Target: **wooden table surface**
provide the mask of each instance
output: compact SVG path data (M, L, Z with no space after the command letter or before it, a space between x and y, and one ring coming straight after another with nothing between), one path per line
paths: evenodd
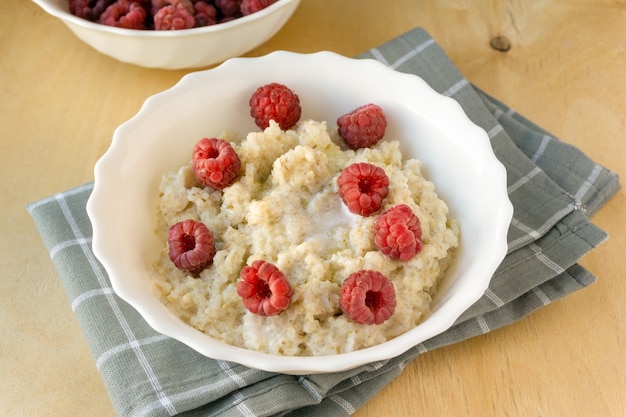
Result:
M26 208L25 204L93 180L93 165L108 148L114 128L134 115L146 98L175 84L185 72L146 69L119 62L100 54L76 38L60 21L44 13L38 6L26 0L3 0L3 12L0 16L0 163L1 192L0 241L0 416L113 416L114 412L57 275ZM279 49L307 52L331 50L351 57L420 25L428 30L469 80L625 178L626 170L626 2L617 0L500 0L303 0L295 15L274 38L246 55L255 56ZM626 416L626 261L626 198L623 189L593 218L611 237L580 262L598 276L598 282L506 328L420 356L394 381L356 413L356 417L408 416ZM504 35L511 43L507 53L490 48L490 39Z

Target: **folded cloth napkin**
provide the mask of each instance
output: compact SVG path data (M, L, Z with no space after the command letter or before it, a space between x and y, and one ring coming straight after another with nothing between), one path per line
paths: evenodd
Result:
M579 258L606 239L607 235L589 221L588 216L602 206L620 187L617 175L594 162L573 147L559 140L504 105L475 88L461 75L439 46L424 30L417 28L360 56L379 60L398 71L419 75L436 90L457 100L471 119L487 132L497 156L507 169L509 195L515 209L508 236L509 250L484 296L462 315L452 328L393 359L364 366L345 372L305 376L274 374L204 357L182 344L152 330L135 310L114 294L105 271L91 252L91 225L85 211L85 205L93 185L87 184L28 205L27 209L35 222L57 270L117 413L121 416L332 416L349 416L398 375L412 359L424 352L482 334L511 323L544 306L592 283L596 278L577 263Z

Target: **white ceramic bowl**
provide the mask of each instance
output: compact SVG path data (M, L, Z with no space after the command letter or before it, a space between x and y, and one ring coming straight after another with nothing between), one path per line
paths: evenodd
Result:
M507 249L506 237L513 209L507 195L505 169L495 157L486 133L469 120L456 101L436 93L421 78L393 71L376 61L345 58L330 52L299 54L279 51L259 58L234 58L213 69L187 75L174 87L148 99L138 114L115 130L111 147L95 166L95 188L86 208L93 225L93 250L108 272L115 292L138 310L153 328L184 343L211 358L227 360L270 371L299 374L339 371L396 356L423 341L447 330L463 312L482 296ZM163 173L175 170L189 161L190 151L198 139L209 134L207 127L217 134L227 129L241 135L257 129L249 115L247 101L258 86L274 81L289 85L300 97L304 119L335 121L338 115L367 102L377 103L385 110L388 120L387 137L401 138L404 155L421 159L426 177L433 181L460 225L462 237L457 260L445 278L433 302L433 311L424 322L405 334L383 344L350 353L331 356L289 357L266 354L234 347L213 339L179 320L154 296L150 285L151 265L162 245L154 233L159 181Z
M195 68L212 65L243 54L266 42L280 30L298 7L300 0L281 0L256 13L227 22L211 26L173 31L136 30L117 28L95 23L75 16L69 12L68 0L32 0L48 13L62 20L69 29L80 39L100 52L123 62L151 68L172 69Z

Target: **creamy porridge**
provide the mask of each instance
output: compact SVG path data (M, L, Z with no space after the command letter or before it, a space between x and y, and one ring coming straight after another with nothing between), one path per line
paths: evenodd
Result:
M413 328L428 314L431 297L441 276L452 260L459 241L458 224L448 216L447 205L436 195L434 184L422 177L419 160L403 160L397 141L387 139L370 148L344 151L326 122L300 121L292 130L282 131L274 121L263 132L252 132L242 139L226 134L222 138L231 142L241 161L241 174L236 182L221 191L198 185L190 162L175 172L165 174L160 185L157 234L164 240L163 250L155 264L155 285L162 302L184 321L212 337L233 345L280 355L322 355L349 352L385 342ZM383 168L389 179L389 193L380 212L401 202L409 205L421 222L423 250L408 262L387 258L375 247L373 225L377 216L362 217L349 212L338 195L337 178L345 166L365 161ZM393 316L380 325L366 325L355 323L343 315L338 302L343 280L352 273L364 269L380 271L394 284L397 304ZM247 312L236 291L241 269L258 258L271 262L281 270L294 289L289 307L276 316L266 317ZM176 268L168 256L166 239L169 226L186 219L201 221L212 231L217 249L213 264L195 278Z

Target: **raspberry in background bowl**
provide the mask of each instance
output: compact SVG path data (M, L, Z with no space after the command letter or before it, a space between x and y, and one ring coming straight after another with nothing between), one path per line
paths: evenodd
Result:
M289 19L298 7L300 0L280 0L257 12L219 24L179 30L165 30L161 31L129 29L109 26L87 20L70 13L68 0L32 0L49 14L58 18L80 39L98 51L120 61L149 68L172 69L195 68L212 65L243 54L264 43L277 33Z

